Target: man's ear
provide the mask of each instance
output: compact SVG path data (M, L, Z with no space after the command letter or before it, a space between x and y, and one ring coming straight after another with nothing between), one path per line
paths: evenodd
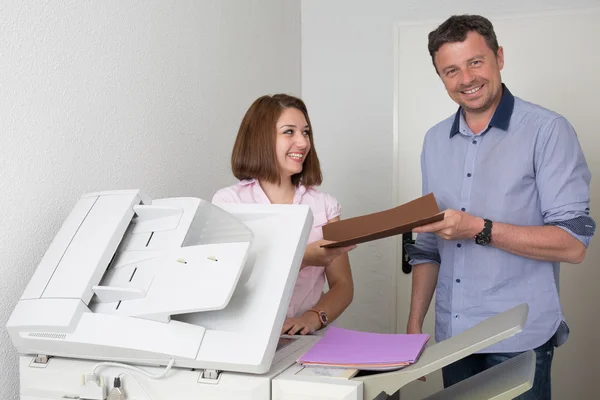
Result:
M504 61L504 56L503 47L501 46L499 46L496 56L497 63L499 70L501 70L503 69Z

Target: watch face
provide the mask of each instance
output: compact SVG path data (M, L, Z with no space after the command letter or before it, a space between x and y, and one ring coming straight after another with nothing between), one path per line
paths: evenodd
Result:
M321 321L324 325L327 324L328 320L328 319L325 313L321 311L320 316Z
M490 237L486 235L478 235L475 240L477 245L485 245L489 244L490 240Z

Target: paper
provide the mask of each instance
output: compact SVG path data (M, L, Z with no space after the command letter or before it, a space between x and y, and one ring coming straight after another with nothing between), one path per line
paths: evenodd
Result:
M332 367L319 367L307 366L296 373L295 375L310 376L320 376L342 378L348 379L353 377L358 373L357 369L334 368Z
M440 211L433 192L400 206L384 211L334 222L323 226L323 239L335 242L321 246L327 248L348 246L371 241L411 231L415 227L442 220L445 216Z
M349 330L332 326L316 344L306 353L296 361L304 365L323 366L353 368L368 370L382 370L397 369L416 362L429 339L429 334L383 334Z

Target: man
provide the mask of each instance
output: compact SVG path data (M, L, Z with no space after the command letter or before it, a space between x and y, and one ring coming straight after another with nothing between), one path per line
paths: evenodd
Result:
M529 315L524 330L520 333L443 369L444 387L449 386L530 349L535 349L537 358L534 387L520 399L551 399L550 374L554 348L565 342L569 331L563 316L558 294L558 271L560 262L579 263L584 259L587 247L595 230L595 223L589 214L589 185L591 176L574 129L565 118L551 111L513 96L501 80L504 58L490 21L480 16L463 15L450 18L429 34L429 49L435 69L452 99L460 106L456 114L432 127L425 136L421 157L423 193L433 192L441 208L446 210L444 220L414 229L418 234L416 245L406 246L413 268L412 295L407 332L420 334L425 315L436 289L436 340L440 341L457 334L496 314L523 303L529 304Z

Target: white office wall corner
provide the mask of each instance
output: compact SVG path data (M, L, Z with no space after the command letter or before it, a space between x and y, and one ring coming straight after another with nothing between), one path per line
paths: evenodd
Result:
M0 399L15 399L18 395L18 359L5 329L6 321L43 254L80 195L87 192L120 189L143 189L150 197L193 196L210 200L215 190L235 181L230 171L229 156L243 114L254 99L266 93L285 92L300 95L300 1L267 0L215 2L182 1L74 2L63 0L48 2L24 2L8 0L0 3L0 85L2 96L0 103L0 251Z

